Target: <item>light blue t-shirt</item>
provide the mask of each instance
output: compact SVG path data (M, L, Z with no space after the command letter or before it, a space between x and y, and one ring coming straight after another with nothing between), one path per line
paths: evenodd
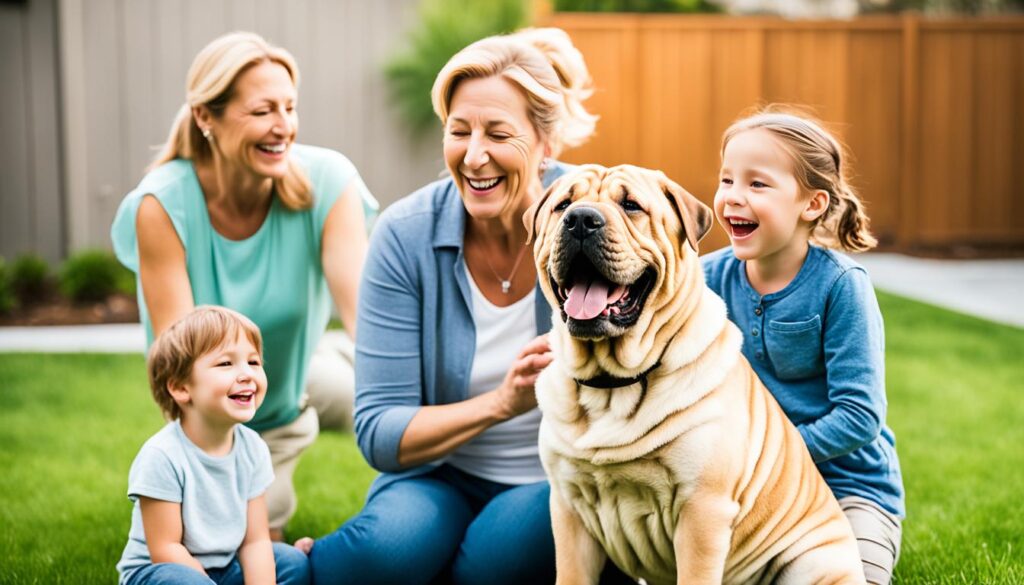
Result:
M306 171L313 186L313 208L290 211L275 196L268 216L257 232L247 239L236 241L225 238L212 228L203 193L190 160L176 159L153 170L123 199L110 231L115 253L121 262L138 275L139 267L136 233L136 214L145 195L153 194L169 216L183 246L194 303L225 306L250 317L262 331L268 390L263 404L248 426L259 431L280 427L293 421L299 416L299 402L304 391L309 360L320 339L330 317L331 299L321 263L322 229L331 208L352 181L356 181L368 216L377 208L351 162L335 150L293 144L291 155ZM141 319L147 331L147 347L153 340L152 326L140 281L137 292Z
M257 432L236 424L231 452L219 457L209 455L196 446L184 433L179 420L167 424L144 444L133 462L129 473L128 496L134 503L129 539L117 567L121 584L126 583L134 571L151 563L142 520L139 496L182 504L183 545L205 569L223 568L233 560L246 534L248 501L264 493L274 478L269 449Z

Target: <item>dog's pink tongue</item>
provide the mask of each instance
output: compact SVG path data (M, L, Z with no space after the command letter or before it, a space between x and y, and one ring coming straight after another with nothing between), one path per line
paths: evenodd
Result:
M599 315L608 305L609 282L602 280L589 283L582 282L574 284L570 290L564 306L565 311L568 316L578 320L589 320Z

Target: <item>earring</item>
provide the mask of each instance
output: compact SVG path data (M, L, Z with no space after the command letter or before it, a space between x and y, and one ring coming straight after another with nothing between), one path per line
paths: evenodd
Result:
M550 158L544 157L540 163L538 168L540 176L543 177L547 170L549 166Z
M203 128L202 130L202 134L205 139L212 142L213 138L212 133L209 128Z

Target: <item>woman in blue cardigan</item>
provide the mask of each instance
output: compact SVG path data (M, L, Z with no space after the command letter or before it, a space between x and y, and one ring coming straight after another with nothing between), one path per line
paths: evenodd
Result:
M548 507L549 489L536 447L540 415L536 407L533 382L551 358L546 336L552 313L540 291L522 217L526 210L567 167L551 160L563 147L581 144L593 131L595 120L580 104L589 94L589 77L581 55L561 29L542 29L483 39L456 54L438 75L432 91L433 106L444 126L443 152L450 177L426 186L390 207L380 218L373 235L359 295L355 426L359 447L371 465L383 472L374 484L362 512L328 536L310 544L316 583L549 583L554 581L554 548Z

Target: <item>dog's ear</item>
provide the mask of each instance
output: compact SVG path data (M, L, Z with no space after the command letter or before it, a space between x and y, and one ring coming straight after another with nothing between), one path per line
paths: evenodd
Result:
M699 252L698 244L711 229L713 222L713 214L710 208L679 185L660 173L659 182L664 193L682 222L687 240L694 252Z
M523 220L527 233L527 244L532 243L536 234L534 230L536 226L536 221L541 209L545 203L564 180L564 175L552 183L545 191L542 196L533 203L523 215Z

